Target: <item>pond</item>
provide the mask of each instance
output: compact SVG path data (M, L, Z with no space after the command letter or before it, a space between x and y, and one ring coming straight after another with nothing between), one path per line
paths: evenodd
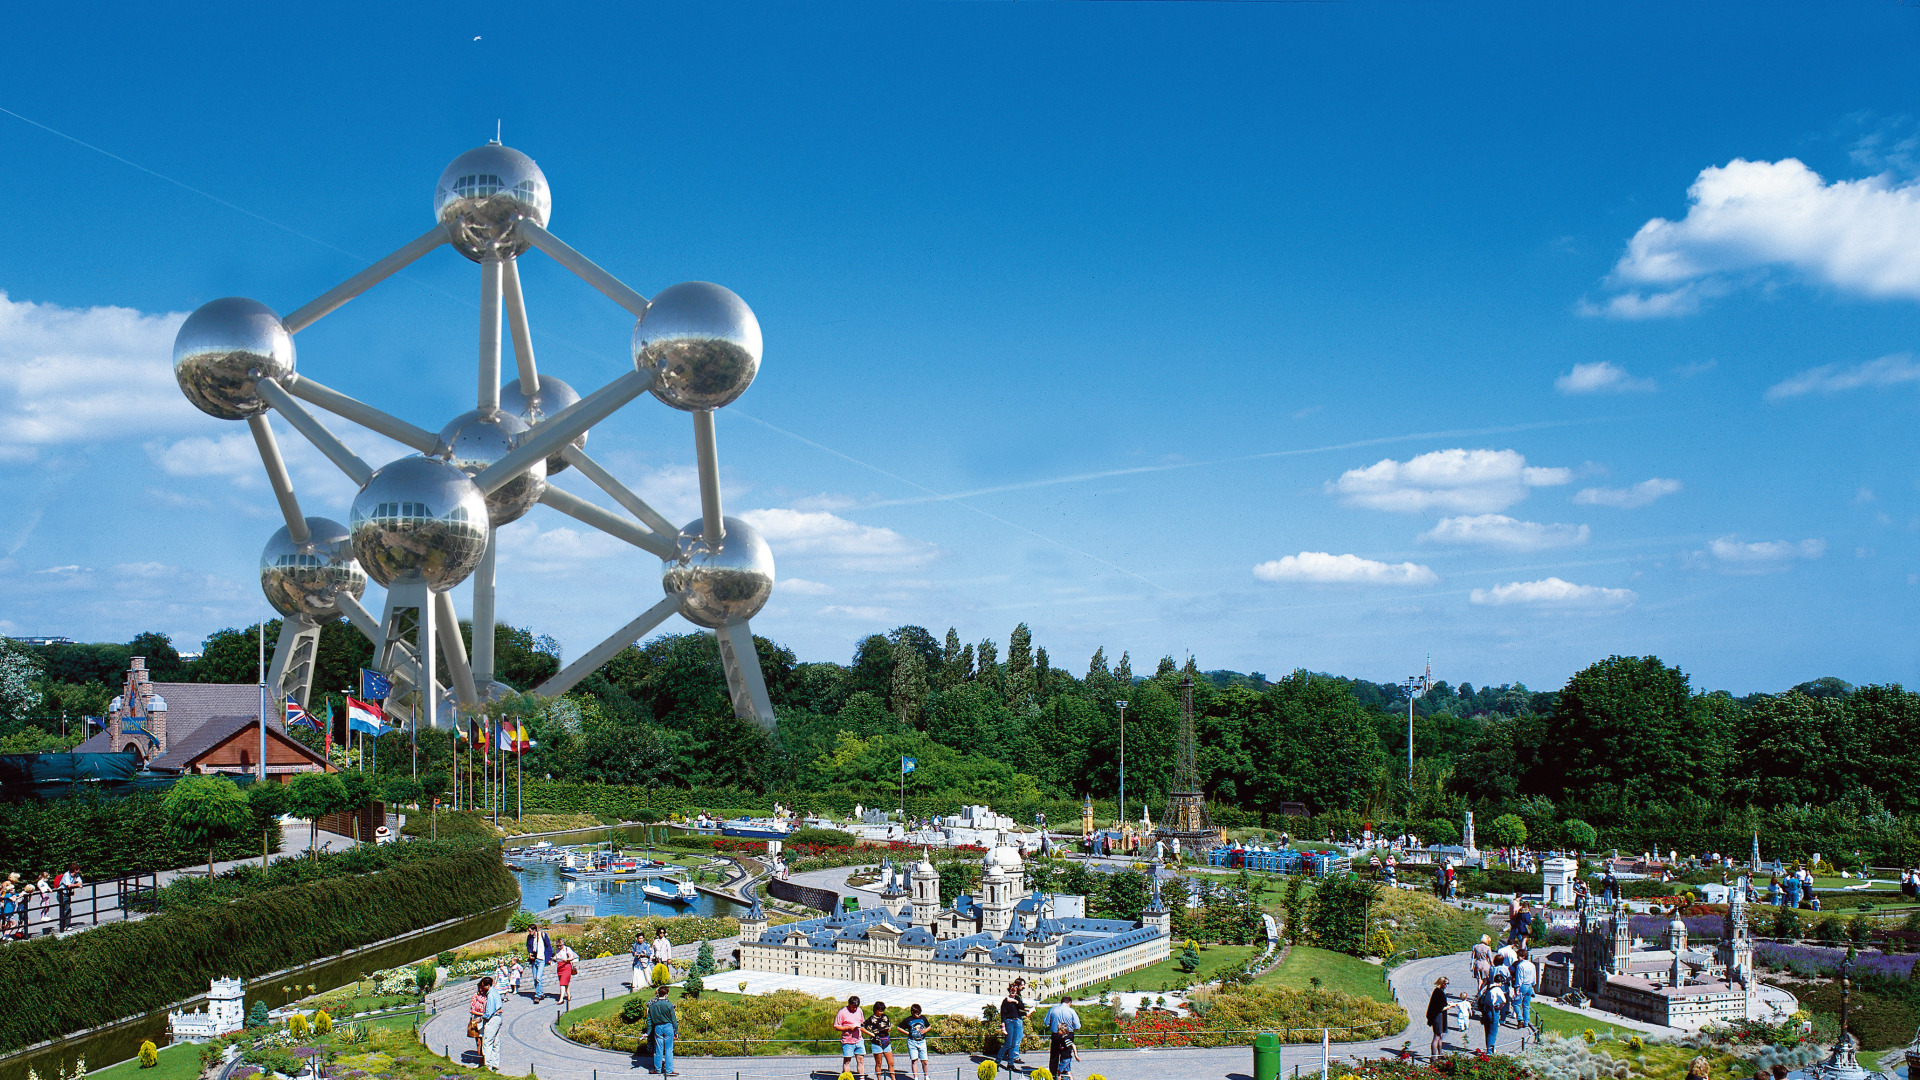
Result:
M537 914L546 909L554 896L561 896L560 904L591 905L594 915L655 916L697 915L715 917L737 917L749 910L746 906L702 892L691 903L665 903L649 899L642 893L643 881L568 881L561 876L559 864L528 858L516 859L510 856L508 861L522 868L516 875L521 883L522 909ZM616 828L551 837L555 845L590 845L606 840L636 848L646 843L646 833L640 828Z

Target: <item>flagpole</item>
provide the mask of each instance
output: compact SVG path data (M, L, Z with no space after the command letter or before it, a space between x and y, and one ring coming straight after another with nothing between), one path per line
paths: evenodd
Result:
M266 778L267 733L266 708L267 697L266 692L264 658L264 619L259 623L258 635L259 723L259 753L257 779L263 782Z

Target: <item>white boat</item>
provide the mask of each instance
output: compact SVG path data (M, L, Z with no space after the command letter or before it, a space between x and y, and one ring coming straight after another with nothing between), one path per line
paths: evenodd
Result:
M668 903L691 903L698 897L698 889L688 880L673 880L674 889L664 888L667 879L658 883L651 881L644 884L641 891L648 898L657 902Z

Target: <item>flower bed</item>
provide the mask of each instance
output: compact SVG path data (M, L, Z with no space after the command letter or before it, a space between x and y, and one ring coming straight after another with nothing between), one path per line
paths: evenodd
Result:
M1755 961L1770 969L1789 972L1806 977L1834 975L1846 954L1845 949L1761 942L1755 949ZM1903 980L1910 979L1919 954L1890 954L1876 951L1860 952L1855 958L1853 971L1856 978L1873 975Z

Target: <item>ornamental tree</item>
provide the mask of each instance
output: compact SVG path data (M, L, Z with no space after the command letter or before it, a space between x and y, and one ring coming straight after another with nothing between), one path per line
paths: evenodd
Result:
M169 828L188 843L208 848L208 882L214 878L214 849L218 842L244 835L253 824L247 798L232 781L220 776L200 775L185 777L175 783L163 799L163 808Z

